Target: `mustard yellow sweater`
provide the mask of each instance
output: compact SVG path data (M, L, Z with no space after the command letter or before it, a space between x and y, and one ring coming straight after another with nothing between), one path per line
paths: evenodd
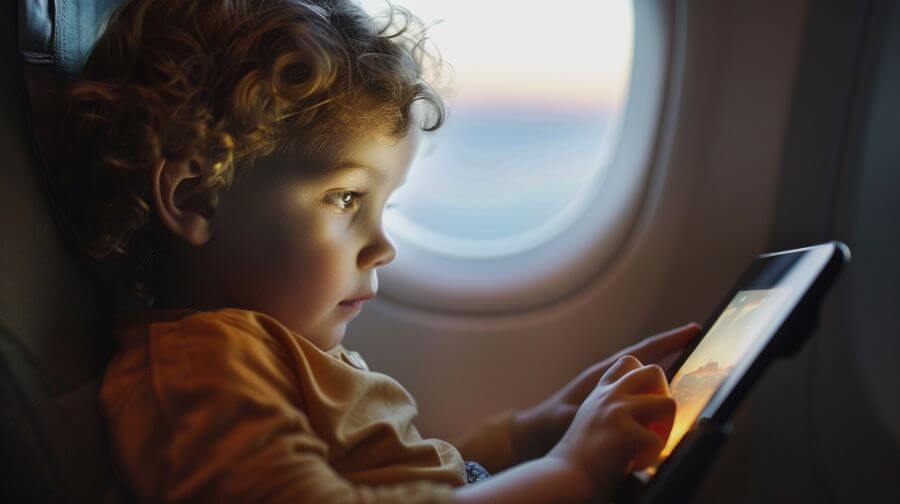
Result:
M332 503L449 503L453 487L466 483L464 460L476 460L493 473L516 463L510 429L511 409L484 419L452 444L438 439L423 439L412 422L417 413L415 400L398 382L384 374L371 371L359 355L339 345L325 352L265 314L235 308L215 311L152 310L126 320L117 329L121 347L107 369L100 394L122 482L139 501L182 501Z

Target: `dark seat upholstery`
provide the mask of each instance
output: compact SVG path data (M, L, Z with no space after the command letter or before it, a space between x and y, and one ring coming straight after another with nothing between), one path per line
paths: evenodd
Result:
M97 393L103 369L110 354L106 305L90 276L66 246L47 189L32 126L52 122L52 116L32 114L32 105L39 107L42 94L34 91L54 84L54 78L75 76L112 0L36 0L21 0L2 3L0 99L0 162L3 180L0 184L0 221L3 225L0 252L0 452L4 466L0 499L5 502L48 501L102 502L117 499Z

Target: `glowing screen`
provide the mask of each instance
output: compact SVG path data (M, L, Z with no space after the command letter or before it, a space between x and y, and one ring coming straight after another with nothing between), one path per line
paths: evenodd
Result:
M759 337L771 323L777 312L783 309L785 298L789 290L786 286L769 289L739 291L694 351L677 372L670 385L670 390L677 406L674 424L666 445L661 454L662 458L667 457L697 419L723 381L741 360L767 340Z
M739 287L704 336L678 369L670 383L670 392L676 403L676 411L672 429L657 463L634 474L646 483L662 462L672 453L699 418L714 416L756 360L835 253L835 246L828 245L760 256L745 274ZM845 250L844 257L849 257Z

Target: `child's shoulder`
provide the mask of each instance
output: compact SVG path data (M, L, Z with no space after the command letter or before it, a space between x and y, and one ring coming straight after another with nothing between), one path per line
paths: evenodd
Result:
M182 316L173 321L159 321L151 323L151 326L159 327L184 333L190 333L196 336L205 336L225 338L230 337L252 337L265 340L270 340L278 335L292 332L275 318L263 313L251 310L236 308L222 308L214 310L196 310L184 311Z
M241 362L282 360L286 359L287 347L298 347L304 352L302 338L275 319L263 313L237 308L226 308L213 310L182 310L178 309L148 310L121 318L116 325L116 334L120 342L119 357L124 359L128 354L145 356L136 358L147 362L154 367L171 367L190 363L191 367L225 365L233 365Z
M235 308L225 308L207 311L192 311L174 321L152 323L147 327L151 339L169 338L191 345L198 351L207 351L217 353L232 353L240 350L255 351L267 350L271 353L282 354L286 347L299 347L305 351L302 337L292 331L278 320L264 313L251 310Z
M150 309L128 314L119 318L116 324L116 331L120 335L131 332L145 332L152 335L171 334L201 338L222 339L238 338L242 340L250 337L265 340L270 340L280 334L291 333L290 329L269 315L251 310L236 308L222 308L211 310L177 309Z
M130 334L120 334L123 344L106 368L100 394L102 408L113 433L126 441L134 436L175 435L157 430L155 423L183 426L195 421L230 424L239 421L252 412L294 411L297 416L304 407L300 384L309 377L297 372L296 359L301 358L299 353L292 352L279 342L278 325L287 336L289 331L272 318L260 313L234 309L210 311L172 311L135 314L145 318L131 321Z
M150 310L122 320L118 325L119 351L107 367L106 379L112 381L130 375L155 375L159 384L172 380L178 382L197 376L218 379L222 382L244 380L251 375L271 381L283 381L285 377L299 373L308 378L318 370L335 367L337 362L343 362L357 369L369 369L362 359L339 344L331 350L324 352L276 319L264 313L239 308L226 308L213 310Z
M248 344L248 338L270 345L281 347L295 347L305 353L338 355L349 351L340 343L330 350L325 351L319 350L316 346L275 318L267 314L252 310L237 308L224 308L215 310L187 312L174 323L157 322L152 329L157 335L162 331L173 331L182 336L205 341L216 344L227 344L244 345Z

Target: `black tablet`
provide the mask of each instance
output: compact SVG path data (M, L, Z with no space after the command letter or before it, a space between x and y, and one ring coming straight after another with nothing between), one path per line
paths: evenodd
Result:
M686 436L705 423L725 425L737 405L764 369L775 357L795 352L815 326L820 301L844 263L850 259L849 249L842 242L832 242L805 248L761 255L750 265L704 327L704 332L667 372L671 393L676 402L676 416L670 435L657 464L633 475L646 486L655 486L655 481L676 470L667 466L688 463L678 457L680 450L689 450ZM681 467L679 473L689 472L693 468Z

